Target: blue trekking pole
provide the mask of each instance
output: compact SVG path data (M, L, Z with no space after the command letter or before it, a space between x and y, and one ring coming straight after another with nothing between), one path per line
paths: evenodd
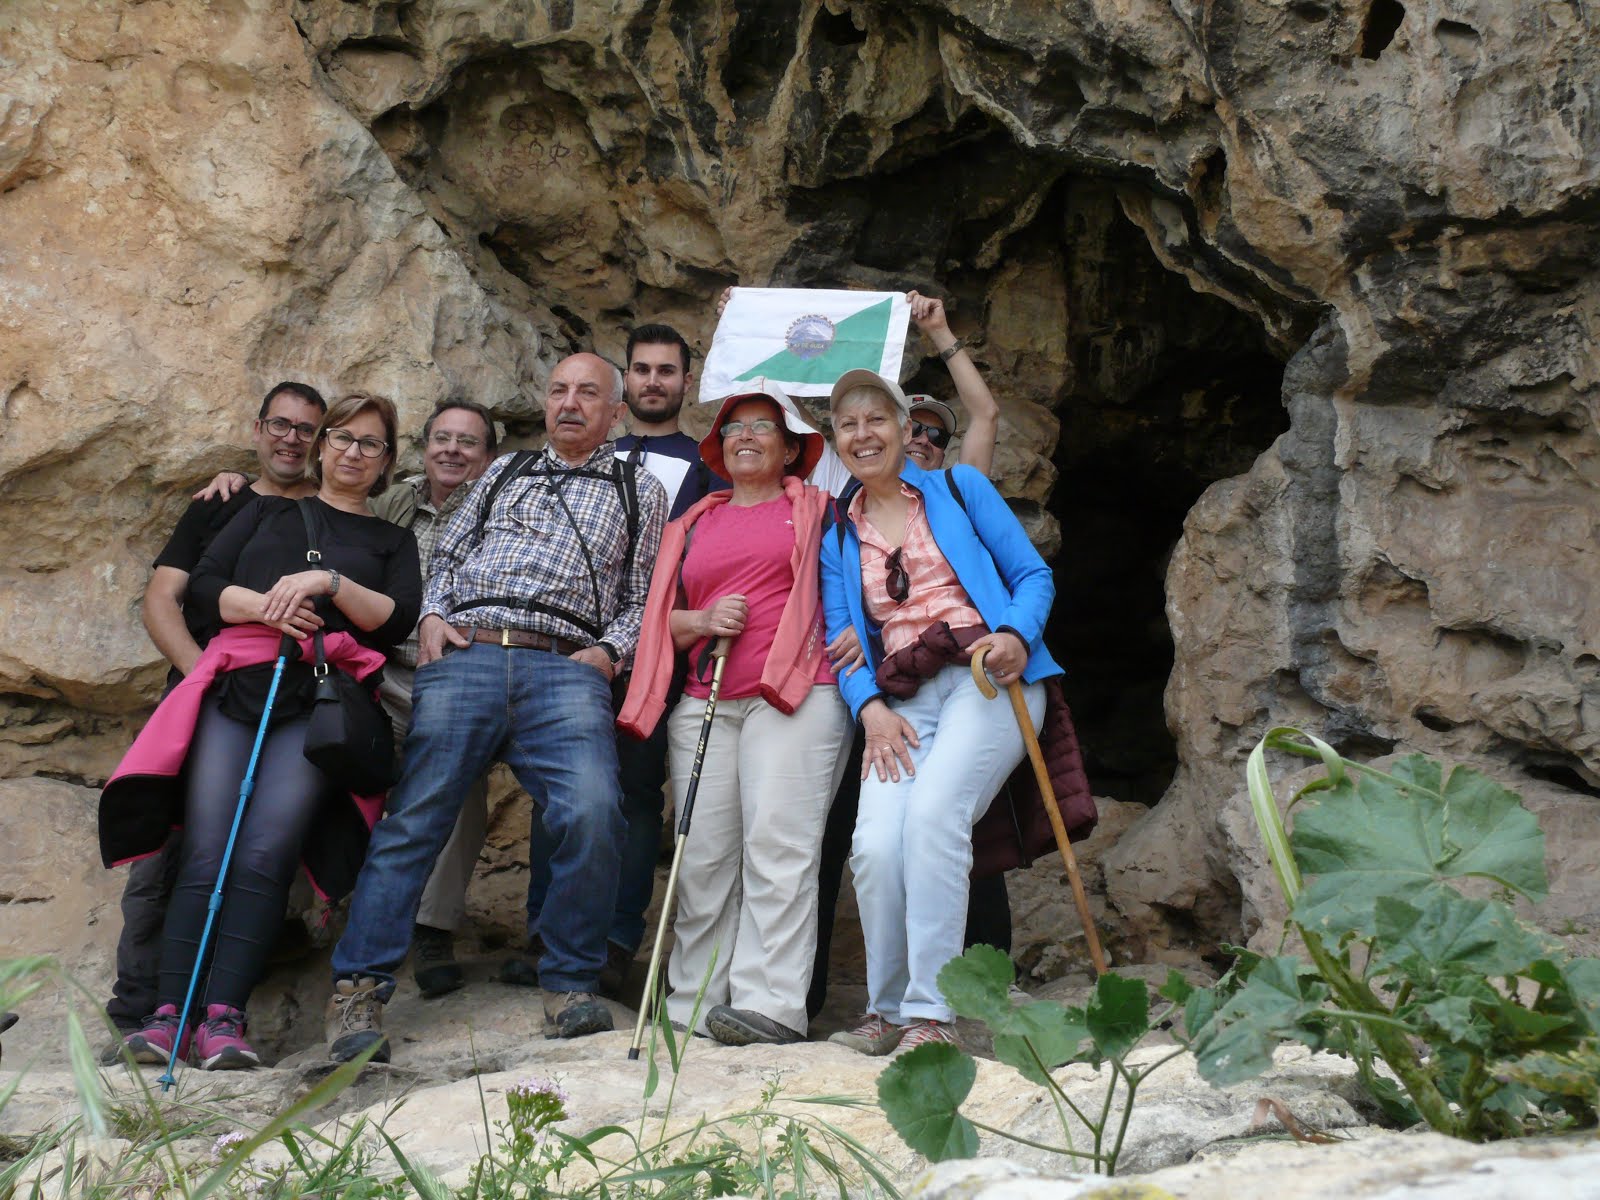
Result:
M206 918L165 1072L158 1079L164 1095L175 1083L174 1068L181 1047L204 959L216 917L221 907L232 855L245 808L254 786L256 767L279 685L293 641L286 633L281 639L280 648L252 750L240 788L238 803L213 892L208 903Z

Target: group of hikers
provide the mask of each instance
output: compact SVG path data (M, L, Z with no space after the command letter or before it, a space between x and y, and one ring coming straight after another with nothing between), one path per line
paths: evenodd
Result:
M973 879L973 829L1025 752L1010 706L983 699L968 665L975 652L1002 687L1020 681L1035 725L1045 715L1044 679L1061 674L1041 641L1054 593L1053 576L988 478L999 410L938 300L911 293L911 318L947 367L967 419L959 463L945 461L959 426L954 408L865 369L846 372L831 388L832 447L777 384L762 379L720 398L710 433L697 443L678 427L692 379L689 345L665 324L633 330L623 371L591 352L563 358L548 377L544 449L499 456L492 414L466 398L440 402L422 428L422 474L393 482L400 433L392 401L360 392L330 403L305 383L281 382L264 397L252 429L258 476L222 475L190 505L154 565L143 621L172 668L165 697L103 790L99 837L107 866L130 863L110 1015L124 1035L107 1057L231 1070L260 1063L247 1038L246 1002L270 962L298 865L322 897L351 896L347 924L333 951L327 1034L331 1058L389 1060L381 1019L407 955L424 997L463 986L453 944L488 824L486 771L504 761L532 800L527 949L499 966L500 981L542 988L545 1037L568 1038L613 1028L610 1007L643 941L660 849L667 781L677 807L699 768L692 831L684 846L665 1002L671 1020L729 1045L802 1041L822 1002L834 908L848 857L867 951L867 1007L860 1024L830 1039L871 1055L955 1037L937 972L974 939L1009 948L1010 921L1002 874ZM380 698L400 748L385 795L312 750L340 674ZM698 747L714 678L720 686L707 743Z

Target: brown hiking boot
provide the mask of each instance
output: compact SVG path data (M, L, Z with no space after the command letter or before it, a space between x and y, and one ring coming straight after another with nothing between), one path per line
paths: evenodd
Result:
M379 981L371 977L337 980L325 1016L325 1035L329 1043L329 1055L336 1062L351 1061L376 1043L378 1047L369 1062L389 1063L390 1046L381 1029L384 999L378 995Z
M548 1039L576 1037L614 1029L611 1011L603 1001L590 992L546 992L543 999L544 1015L544 1036Z

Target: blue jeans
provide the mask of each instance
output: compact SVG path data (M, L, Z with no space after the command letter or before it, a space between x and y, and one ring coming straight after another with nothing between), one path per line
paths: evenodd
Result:
M663 715L651 737L641 740L619 732L616 737L625 827L615 913L610 924L608 940L631 955L640 947L645 931L645 913L653 897L656 866L660 856L665 803L664 786L667 775L667 715ZM553 841L536 818L530 833L530 883L527 908L529 936L537 930L551 880L550 859Z
M386 999L409 949L412 927L426 881L473 784L496 758L507 763L524 789L542 803L541 820L551 843L549 903L539 931L547 948L539 966L545 991L593 991L606 954L606 933L614 910L623 830L610 687L597 669L556 654L476 642L416 671L413 720L406 738L401 780L390 793L385 817L377 825L354 892L348 926L333 954L334 979L370 976L379 979Z

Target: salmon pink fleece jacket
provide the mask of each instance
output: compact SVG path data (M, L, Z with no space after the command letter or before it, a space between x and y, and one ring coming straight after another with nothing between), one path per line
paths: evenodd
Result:
M808 693L816 677L823 652L819 573L822 522L831 502L827 493L792 476L785 476L784 489L792 508L796 540L791 561L794 584L782 611L776 637L761 674L761 697L785 715L792 714ZM617 725L638 739L650 736L664 712L671 682L675 653L669 618L677 598L682 561L693 524L705 513L732 500L732 491L713 492L665 527L653 574L630 684Z

